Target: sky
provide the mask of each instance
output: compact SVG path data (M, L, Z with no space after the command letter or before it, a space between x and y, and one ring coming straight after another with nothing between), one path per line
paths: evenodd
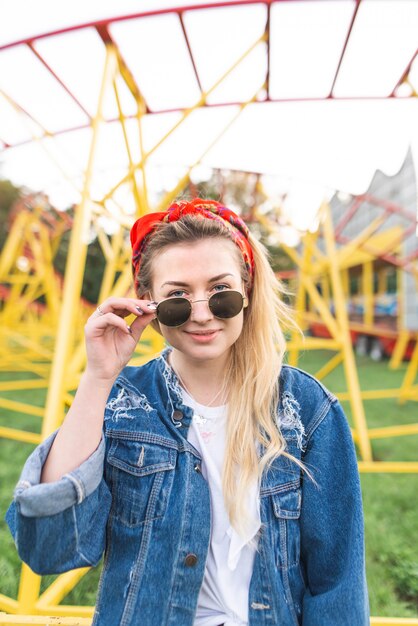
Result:
M409 145L418 164L418 98L408 98L297 102L298 97L324 97L333 76L353 9L353 0L286 2L273 4L271 22L271 91L274 98L290 98L289 102L252 104L232 123L238 107L226 106L195 112L149 160L149 182L152 189L170 189L181 174L203 154L223 127L231 122L228 132L210 148L201 160L204 166L266 173L266 186L273 192L290 191L297 222L299 212L309 216L323 197L335 190L356 194L365 192L377 168L391 176L400 169ZM363 0L335 92L339 96L385 95L418 45L418 3L413 0ZM153 109L192 105L199 96L176 15L115 23L110 30L145 94ZM0 176L47 192L60 209L79 199L91 133L87 130L64 134L43 143L70 176L71 185L38 142L0 152ZM185 13L185 23L203 86L207 90L248 45L262 34L265 21L264 5L243 8L237 24L237 7ZM59 3L46 0L0 0L0 46L21 38L96 19L160 7L174 7L178 3L135 0ZM34 115L51 132L84 123L85 116L61 91L27 47L0 51L0 87ZM38 42L36 48L72 89L88 112L95 111L105 50L95 31L87 30ZM208 96L213 103L248 98L261 90L266 67L266 45L259 44L235 72ZM121 128L111 124L102 129L92 191L98 197L123 175L126 159ZM37 126L17 118L9 102L0 97L0 138L11 142L41 133ZM146 117L143 126L145 145L150 147L178 120L178 113L162 113ZM111 93L105 103L105 116L112 117L116 107ZM131 97L123 93L125 112L133 111ZM417 88L418 65L415 61L411 75ZM139 149L133 139L132 151L139 158ZM181 6L202 3L183 0ZM138 132L131 122L132 136Z

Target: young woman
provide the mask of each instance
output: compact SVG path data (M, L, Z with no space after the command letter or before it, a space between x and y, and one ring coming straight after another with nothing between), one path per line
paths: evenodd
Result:
M140 217L131 230L136 298L108 298L86 323L87 365L72 405L61 427L34 450L25 464L6 517L21 559L40 575L97 565L105 553L93 623L97 626L365 626L369 623L364 558L364 539L361 494L355 452L348 423L336 398L309 374L283 364L284 339L281 327L289 315L280 298L280 290L263 248L236 214L214 201L197 199L173 204L167 211ZM163 335L168 345L161 355L140 367L126 367L147 323ZM133 313L136 318L129 329L124 318Z

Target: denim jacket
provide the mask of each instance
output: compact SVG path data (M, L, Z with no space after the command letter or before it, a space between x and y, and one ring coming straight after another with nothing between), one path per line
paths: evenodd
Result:
M82 567L96 566L105 553L92 626L193 626L210 541L211 525L209 487L201 472L201 457L187 439L193 409L183 404L178 379L167 362L168 347L161 355L140 367L125 367L117 379L107 401L101 443L87 460L56 482L39 484L41 471L58 429L34 450L25 463L5 517L21 558L37 574L55 574ZM313 475L314 482L286 457L280 455L262 477L260 487L260 514L262 523L249 591L249 626L365 626L369 624L368 599L365 573L362 501L354 446L347 420L337 399L310 375L290 366L283 366L280 376L280 399L276 417L290 453L302 460Z

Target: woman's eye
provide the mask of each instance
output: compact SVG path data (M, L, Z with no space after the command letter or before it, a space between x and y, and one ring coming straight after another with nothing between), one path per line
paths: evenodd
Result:
M188 297L188 294L183 290L182 291L181 289L170 292L167 297ZM231 289L230 285L224 284L217 284L212 287L212 290L217 291L221 291Z
M177 291L170 292L168 295L168 297L185 297L184 294L185 294L184 290L175 290Z

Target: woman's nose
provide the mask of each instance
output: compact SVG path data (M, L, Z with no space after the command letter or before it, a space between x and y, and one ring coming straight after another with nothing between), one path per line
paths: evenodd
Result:
M202 300L197 300L192 302L191 321L201 322L199 323L205 322L213 318L213 315L209 308L207 299Z

